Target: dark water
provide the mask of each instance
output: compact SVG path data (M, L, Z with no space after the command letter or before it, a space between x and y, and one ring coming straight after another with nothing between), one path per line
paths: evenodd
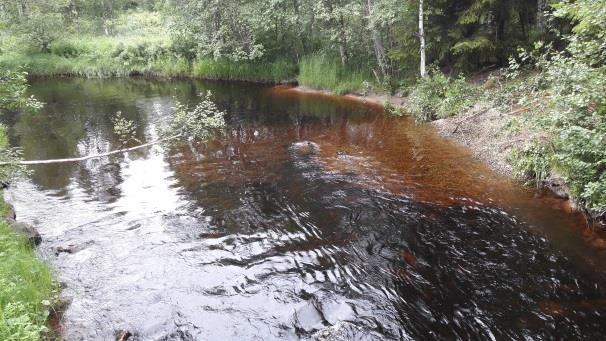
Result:
M34 80L31 92L47 104L42 113L4 118L11 128L12 144L23 147L25 159L61 158L98 153L121 147L112 130L111 118L118 111L138 124L137 139L150 142L171 112L175 99L195 104L197 94L212 89L219 107L229 113L225 136L205 143L189 143L170 150L162 147L78 163L34 167L31 179L13 187L7 196L15 205L20 219L36 224L44 238L39 252L53 265L72 303L65 314L62 332L67 340L113 340L116 330L129 330L143 340L266 340L287 339L370 340L449 339L602 339L606 337L606 308L604 239L585 228L579 216L569 212L563 202L524 188L498 177L473 160L466 151L436 136L431 129L408 120L384 117L379 108L344 99L339 100L256 86L197 82L156 82L137 80Z

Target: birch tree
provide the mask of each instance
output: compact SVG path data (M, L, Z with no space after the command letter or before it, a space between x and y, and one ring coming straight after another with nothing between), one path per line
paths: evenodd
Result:
M425 41L424 20L424 15L423 0L419 0L419 28L420 50L420 74L422 78L426 77L426 45Z

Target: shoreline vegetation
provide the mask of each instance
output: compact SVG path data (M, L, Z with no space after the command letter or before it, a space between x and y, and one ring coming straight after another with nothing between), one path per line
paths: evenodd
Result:
M34 244L26 236L16 233L10 224L21 224L14 222L14 211L0 196L0 211L2 215L0 219L0 340L37 340L43 337L51 337L53 331L46 326L52 318L51 313L58 302L59 292L58 286L49 267L38 258L34 250Z

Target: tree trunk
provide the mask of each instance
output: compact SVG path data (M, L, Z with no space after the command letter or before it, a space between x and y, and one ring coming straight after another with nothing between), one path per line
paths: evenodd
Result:
M385 50L382 39L380 33L375 26L373 22L373 16L374 0L367 0L367 13L369 25L371 32L371 36L373 44L376 59L381 73L381 78L385 79L387 75L387 71L385 54Z
M426 72L426 46L425 42L424 21L423 0L419 0L419 27L420 49L420 73L421 77L426 77L427 73Z
M346 65L348 61L347 41L345 25L345 20L342 14L341 13L339 22L340 28L339 50L342 65Z
M548 0L538 0L537 3L537 27L539 31L543 31L546 23L545 12L547 10L548 4Z

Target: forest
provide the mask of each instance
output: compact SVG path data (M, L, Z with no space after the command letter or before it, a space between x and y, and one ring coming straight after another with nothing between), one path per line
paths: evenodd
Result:
M563 47L562 36L571 30L571 21L554 17L548 0L532 1L475 0L459 1L430 0L426 1L378 0L334 1L280 0L265 1L211 0L189 1L171 0L151 1L22 0L3 2L0 11L2 15L2 65L6 67L24 66L32 74L68 74L88 76L103 76L141 74L172 76L191 75L210 78L282 81L298 78L303 82L342 92L358 90L364 80L381 85L393 90L413 82L419 71L419 17L423 18L423 35L426 65L434 65L449 75L475 71L491 66L505 66L518 49L531 49L537 41L549 41Z
M28 93L28 80L49 77L179 79L195 79L295 85L341 95L368 96L372 94L403 99L402 107L384 103L388 115L407 116L426 122L454 118L469 112L473 118L492 108L513 117L506 129L517 137L507 159L516 178L531 186L547 186L557 178L565 183L566 193L590 223L606 222L606 1L584 0L145 0L0 0L0 110L4 115L21 111L37 112L45 105ZM45 334L49 299L59 292L46 267L38 261L25 240L5 237L8 225L0 222L0 261L9 249L17 255L0 266L0 337L31 341ZM4 126L0 130L0 180L4 184L29 173L22 165L20 152L10 147ZM14 284L14 278L21 278L24 284ZM17 297L21 303L6 303ZM456 128L467 123L463 118Z

